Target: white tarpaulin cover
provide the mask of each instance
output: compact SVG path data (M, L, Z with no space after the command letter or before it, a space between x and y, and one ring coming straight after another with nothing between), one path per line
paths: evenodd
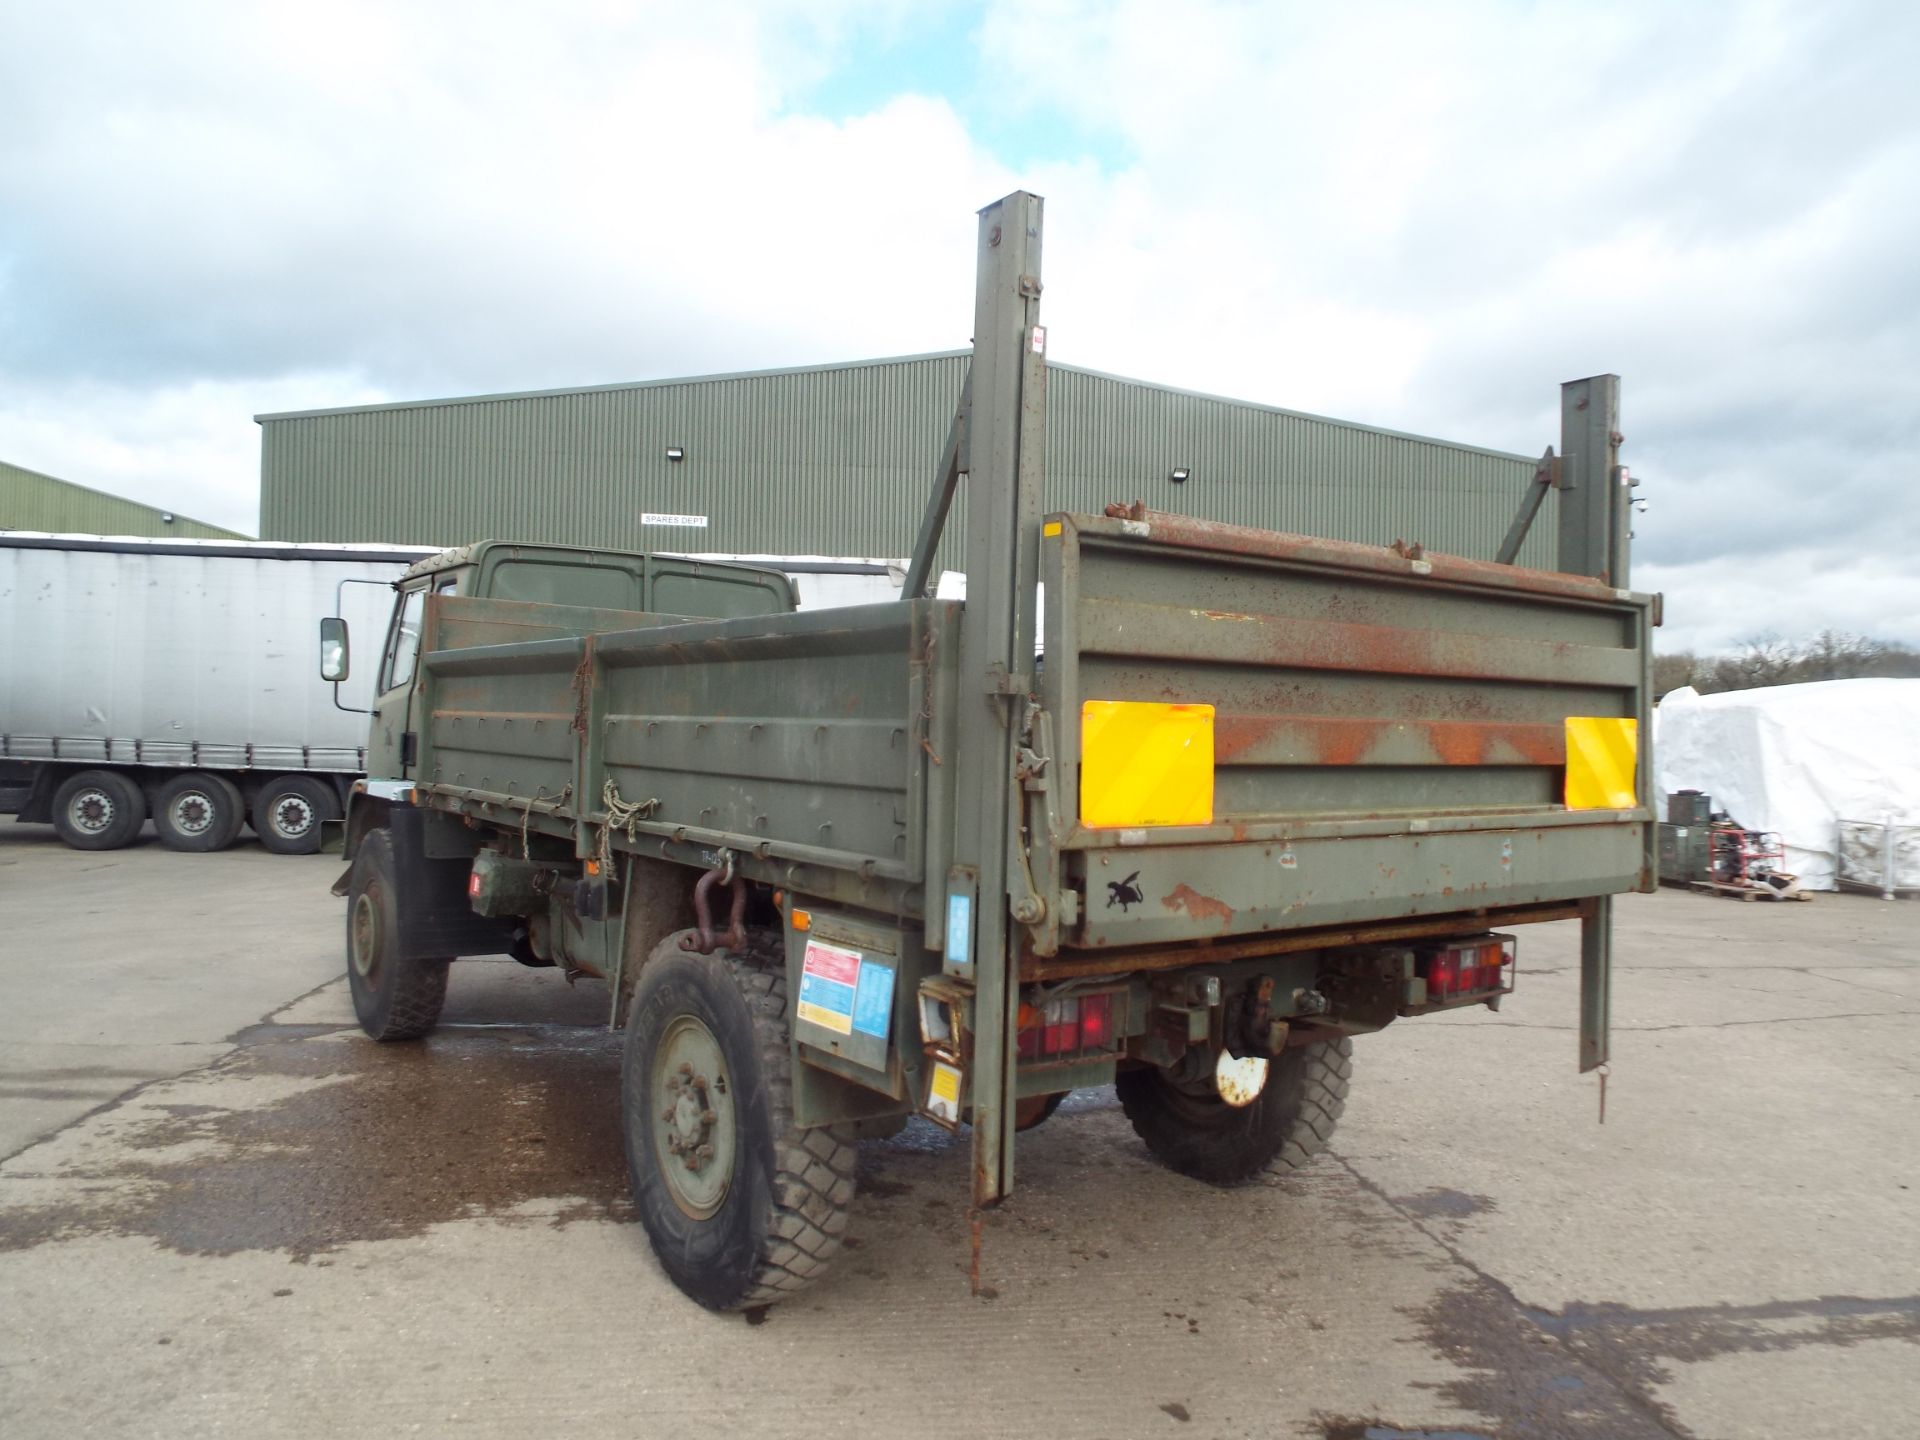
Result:
M1661 794L1693 788L1710 794L1714 807L1747 829L1776 832L1786 846L1786 866L1809 889L1834 889L1838 820L1920 822L1920 679L1858 679L1771 687L1702 696L1689 687L1667 693L1655 712L1654 754Z

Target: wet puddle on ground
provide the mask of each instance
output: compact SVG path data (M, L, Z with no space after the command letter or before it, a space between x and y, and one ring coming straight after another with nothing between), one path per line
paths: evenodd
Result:
M0 1250L19 1249L80 1233L140 1234L185 1254L226 1254L246 1250L283 1250L301 1258L350 1242L410 1236L442 1222L560 1198L565 1205L549 1219L626 1216L627 1181L619 1125L619 1038L595 1027L444 1028L422 1045L378 1046L330 1027L265 1025L243 1033L241 1048L207 1068L146 1089L109 1118L111 1138L69 1155L57 1140L15 1158L2 1173L36 1194L54 1181L60 1196L0 1208ZM249 1104L248 1091L274 1097Z
M633 1220L620 1122L621 1036L590 1025L449 1024L421 1044L373 1045L350 1026L263 1024L237 1034L238 1049L207 1067L142 1089L0 1167L0 1253L95 1233L145 1236L174 1251L203 1256L275 1249L301 1260L354 1242L406 1238L448 1221L487 1216L563 1225L577 1219ZM965 1141L917 1119L898 1136L861 1145L862 1214L879 1225L956 1224L966 1211L965 1191L940 1184L914 1196L931 1172L965 1181ZM1097 1092L1075 1111L1103 1108Z

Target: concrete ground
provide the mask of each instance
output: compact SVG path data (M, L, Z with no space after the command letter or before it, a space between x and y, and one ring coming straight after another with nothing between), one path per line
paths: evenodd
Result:
M1506 1008L1405 1022L1357 1044L1356 1090L1332 1151L1301 1176L1224 1192L1179 1179L1150 1161L1107 1092L1081 1094L1022 1145L1020 1190L986 1225L983 1297L968 1294L964 1148L928 1126L862 1148L860 1210L834 1276L757 1324L698 1310L669 1286L627 1210L604 989L490 960L457 966L444 1027L424 1045L377 1048L350 1027L331 861L276 858L249 844L215 857L173 855L152 843L104 856L65 851L45 830L0 823L0 1435L673 1434L697 1424L764 1435L1824 1437L1909 1436L1920 1396L1920 904L1826 895L1807 905L1749 905L1673 892L1622 900L1613 1070L1602 1127L1595 1079L1575 1075L1576 933L1570 925L1522 931L1520 990Z

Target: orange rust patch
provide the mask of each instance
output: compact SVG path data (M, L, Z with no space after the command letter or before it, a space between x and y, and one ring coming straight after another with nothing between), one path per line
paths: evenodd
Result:
M1388 729L1417 734L1436 763L1455 766L1521 763L1554 767L1565 763L1565 737L1561 726L1527 723L1450 720L1363 718L1302 714L1221 713L1215 721L1215 761L1233 763L1352 765L1364 762ZM1424 763L1416 754L1407 756L1411 763Z
M1216 898L1199 893L1182 882L1161 902L1165 908L1176 912L1184 910L1191 918L1202 921L1217 920L1224 926L1231 923L1235 914L1234 910Z
M1281 739L1296 739L1305 752L1305 764L1350 765L1362 759L1388 721L1329 716L1221 714L1215 720L1215 762L1230 761Z
M1552 766L1565 764L1564 730L1557 726L1511 723L1433 722L1426 726L1434 751L1448 765L1496 764L1516 756L1530 764Z

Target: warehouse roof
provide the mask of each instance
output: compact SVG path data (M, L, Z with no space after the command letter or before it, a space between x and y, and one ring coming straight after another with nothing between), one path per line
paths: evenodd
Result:
M953 350L834 363L727 372L598 385L470 395L307 410L255 414L257 423L599 394L896 366L931 361L964 359L971 355L971 350ZM1233 406L1240 409L1295 418L1364 433L1445 446L1452 450L1532 461L1532 457L1262 403L1130 378L1084 367L1048 361L1048 368L1157 392Z
M201 539L248 539L242 533L0 460L0 529L91 533Z

